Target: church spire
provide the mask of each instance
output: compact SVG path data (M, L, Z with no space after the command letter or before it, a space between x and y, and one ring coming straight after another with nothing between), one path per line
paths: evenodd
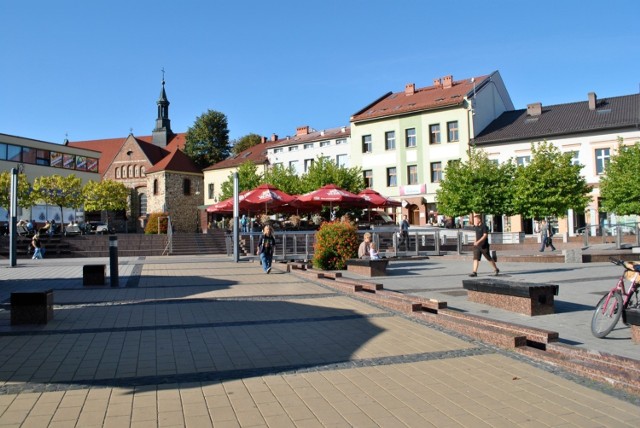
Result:
M153 131L153 144L157 145L161 147L165 147L173 135L170 127L169 110L169 102L166 95L165 89L164 68L162 70L163 76L160 96L157 102L158 110L155 129Z

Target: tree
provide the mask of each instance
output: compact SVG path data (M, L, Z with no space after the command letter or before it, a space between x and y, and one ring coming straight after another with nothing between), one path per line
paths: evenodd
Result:
M263 138L257 134L251 133L244 136L235 141L232 147L232 151L235 156L247 149L256 145L261 144Z
M631 146L623 146L620 140L617 152L610 157L610 161L605 170L605 175L601 176L600 183L601 208L605 211L623 215L640 214L640 181L637 176L637 171L640 171L640 141Z
M572 163L572 153L561 153L557 147L545 141L537 145L531 144L532 160L528 165L517 167L514 179L514 185L513 202L515 211L529 218L542 219L550 216L561 217L566 216L567 210L572 209L578 212L583 212L590 200L591 189L586 180L581 174L582 165Z
M130 195L130 189L123 184L112 180L108 179L98 182L91 180L84 186L83 191L84 207L86 211L115 211L127 209L127 200Z
M484 151L472 148L467 162L453 161L446 166L445 173L436 195L439 213L450 217L466 215L470 213L499 214L512 214L511 198L512 192L512 182L514 167L512 162L507 162L500 165L488 159L487 155Z
M268 169L262 177L262 183L267 183L276 187L286 193L292 195L301 193L302 184L299 175L298 177L292 167L285 168L282 164L277 164Z
M18 173L18 206L25 208L30 208L34 203L32 199L32 189L27 177L25 173ZM2 171L0 174L0 207L1 207L8 211L10 210L11 190L11 171Z
M38 177L34 180L33 189L33 196L34 200L38 200L51 205L59 206L62 221L64 221L63 207L79 208L83 204L82 185L82 180L73 174L64 177L56 174L55 175Z
M301 178L302 186L301 191L304 193L315 190L327 184L333 184L350 192L357 193L364 189L364 180L361 168L357 167L346 168L337 166L335 162L325 157L318 156L309 169Z
M263 182L261 175L257 173L257 167L252 161L246 161L238 167L237 173L238 171L239 192L253 189ZM221 185L221 200L227 199L233 196L233 174L230 174L227 180Z
M228 133L228 125L226 116L222 113L213 110L209 110L197 118L193 126L189 128L186 134L184 152L188 156L195 162L198 167L202 169L221 161L228 157L230 153L230 147Z

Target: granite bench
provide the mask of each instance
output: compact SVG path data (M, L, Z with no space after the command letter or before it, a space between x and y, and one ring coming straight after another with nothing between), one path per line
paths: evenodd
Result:
M386 270L388 263L388 259L378 259L374 260L368 259L348 259L347 262L347 271L353 272L360 275L369 277L386 276Z
M558 285L535 283L514 282L490 278L480 278L472 280L463 280L463 288L468 291L468 299L473 302L485 304L514 312L532 316L539 315L554 314L554 296L558 294Z
M630 325L633 343L640 344L640 308L627 308L624 313L624 321Z
M49 320L53 319L53 289L46 290L24 290L11 293L11 325L32 324L46 324Z
M105 280L106 264L91 264L83 266L83 286L101 285L105 285Z

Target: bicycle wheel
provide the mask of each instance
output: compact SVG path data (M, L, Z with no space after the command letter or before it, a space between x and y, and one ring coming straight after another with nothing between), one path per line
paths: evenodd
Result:
M623 308L623 300L620 292L616 292L611 295L607 303L607 300L609 293L602 297L597 305L592 318L591 327L592 333L595 337L602 338L610 333L618 322L622 314Z

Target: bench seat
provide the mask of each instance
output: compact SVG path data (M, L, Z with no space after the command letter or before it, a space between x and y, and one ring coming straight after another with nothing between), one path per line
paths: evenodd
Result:
M378 259L374 260L368 259L348 259L347 262L347 271L353 272L360 275L369 277L386 276L386 270L389 260L387 259Z
M45 324L53 318L53 289L45 290L24 290L11 293L11 325L34 324Z
M640 344L640 308L627 308L624 313L625 318L625 322L630 325L632 336L633 343Z
M490 278L481 278L472 280L463 280L463 288L468 291L468 299L473 302L485 304L514 312L521 313L529 316L554 314L554 296L558 295L559 285L535 283L514 282Z

